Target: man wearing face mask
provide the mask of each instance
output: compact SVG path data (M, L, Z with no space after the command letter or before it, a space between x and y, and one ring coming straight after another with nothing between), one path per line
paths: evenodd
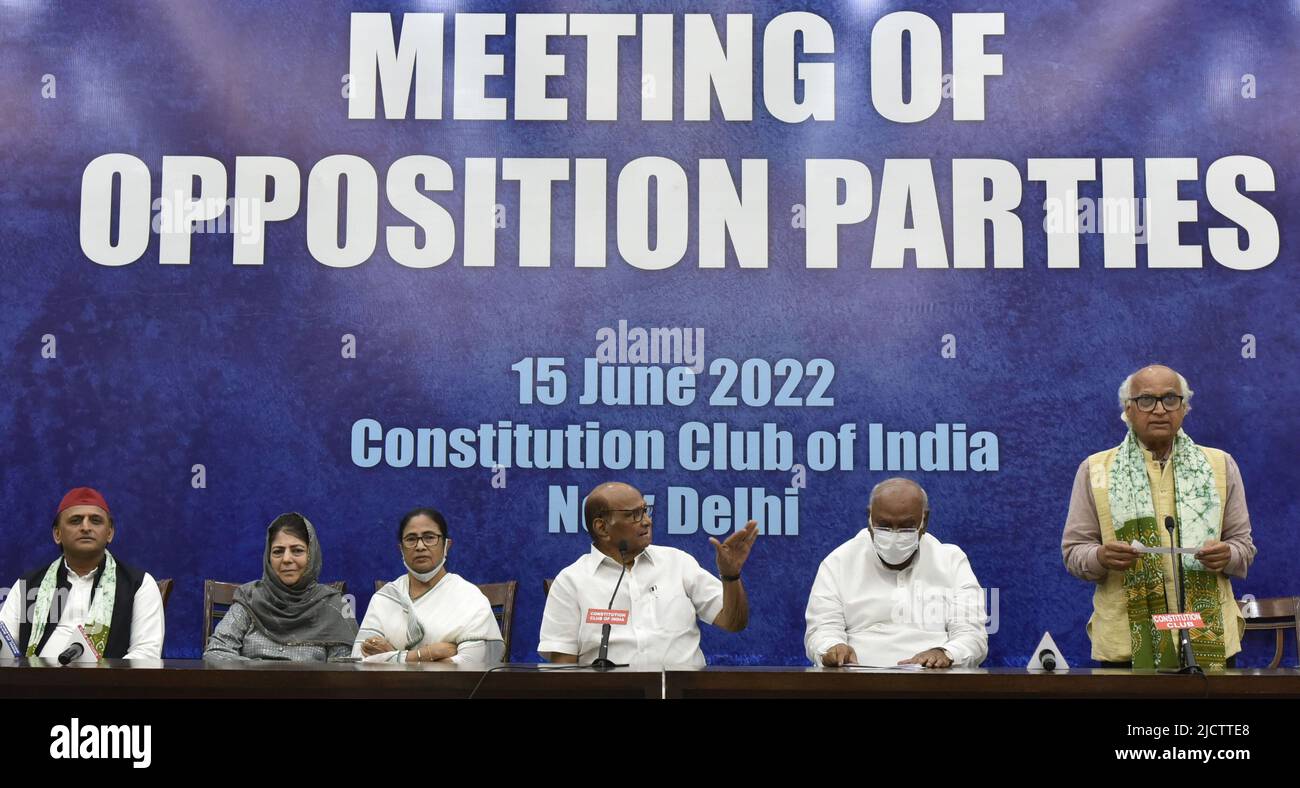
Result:
M961 548L942 543L927 533L930 512L925 491L913 481L893 477L876 485L871 492L867 527L831 553L820 565L806 608L805 650L813 664L830 667L857 664L882 667L915 664L926 668L977 667L987 655L983 592Z
M399 546L407 573L382 587L372 598L353 646L353 656L368 662L422 662L445 661L457 664L485 665L501 661L504 642L488 601L478 587L445 569L451 545L446 519L433 508L418 508L406 514L398 526Z

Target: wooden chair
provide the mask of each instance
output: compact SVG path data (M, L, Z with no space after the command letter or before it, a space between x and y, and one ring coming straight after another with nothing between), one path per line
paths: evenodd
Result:
M509 662L514 603L517 591L517 581L511 580L503 582L480 584L476 585L488 600L502 633L503 641L503 651L502 662ZM376 593L390 581L376 580L374 585Z
M169 578L167 579L160 579L156 581L161 598L162 606L165 611L173 586L173 580Z
M501 660L504 664L510 661L511 636L513 619L513 612L517 588L517 581L510 580L504 582L479 584L478 588L487 598L499 625L503 639L503 652Z
M1238 600L1238 604L1246 618L1245 627L1246 631L1272 630L1275 634L1275 649L1273 657L1268 667L1271 669L1279 667L1284 651L1284 635L1287 630L1294 632L1297 640L1298 664L1300 664L1300 597L1279 597L1252 600ZM1252 617L1248 612L1256 613Z
M203 646L205 651L209 639L220 620L224 618L234 601L234 594L241 584L206 579L204 585ZM346 581L335 581L327 584L346 595Z

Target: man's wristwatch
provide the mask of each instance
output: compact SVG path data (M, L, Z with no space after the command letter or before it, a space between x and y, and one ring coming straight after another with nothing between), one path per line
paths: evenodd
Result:
M723 582L734 582L740 580L741 576L738 574L733 576L721 575L720 578Z

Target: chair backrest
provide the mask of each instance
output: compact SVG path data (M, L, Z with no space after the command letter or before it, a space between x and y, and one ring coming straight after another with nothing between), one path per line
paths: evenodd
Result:
M1256 614L1247 619L1258 618L1262 619L1269 618L1293 618L1300 610L1300 597L1276 597L1276 598L1253 599ZM1247 612L1247 608L1251 606L1249 600L1238 600L1238 604L1242 608L1243 616Z
M1268 668L1279 668L1284 651L1284 634L1286 630L1292 630L1296 636L1298 663L1300 666L1300 597L1278 597L1260 599L1236 600L1245 618L1245 627L1247 631L1273 631L1275 635L1275 651Z
M164 612L173 587L173 580L169 578L156 580L161 599Z
M478 588L487 598L499 625L503 639L503 652L501 661L505 663L510 661L511 636L513 619L513 612L518 582L513 580L503 582L479 584Z
M222 618L224 618L233 602L235 593L241 584L206 579L204 583L203 646L205 651L212 633ZM346 581L334 581L327 584L346 595Z

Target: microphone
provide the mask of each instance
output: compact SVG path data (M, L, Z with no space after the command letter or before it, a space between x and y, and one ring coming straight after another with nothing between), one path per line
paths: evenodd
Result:
M602 625L602 633L598 656L593 662L591 667L598 670L608 670L619 666L608 658L608 650L611 631L611 624L607 622ZM619 540L618 546L621 571L613 593L606 608L611 608L618 590L621 585L621 581L626 571L626 564L624 558L629 546L627 540Z
M1052 637L1050 632L1045 632L1035 647L1030 652L1033 656L1029 661L1027 668L1030 672L1049 672L1068 671L1070 666L1063 653Z
M84 652L84 645L80 642L74 642L60 653L58 657L58 663L65 666L82 655Z
M1178 673L1187 674L1203 674L1203 670L1197 663L1186 629L1178 629L1180 666ZM1181 555L1176 554L1171 557L1177 565L1176 584L1176 593L1179 602L1178 611L1181 615L1185 613L1185 582L1184 567ZM1177 547L1181 547L1181 535L1180 530L1176 530L1176 523L1172 516L1167 515L1164 522L1165 528L1169 532L1171 542Z

